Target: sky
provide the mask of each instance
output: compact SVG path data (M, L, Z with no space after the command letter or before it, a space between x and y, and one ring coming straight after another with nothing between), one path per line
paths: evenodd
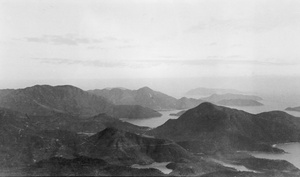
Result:
M247 86L255 84L251 78L264 77L281 78L300 77L300 32L300 0L159 0L34 0L0 0L0 74L1 88L28 86L36 81L53 84L70 83L76 83L87 89L98 85L91 85L87 86L80 81L107 80L101 86L127 86L135 80L154 80L164 79L171 80L177 78L182 81L194 78L219 78L216 82L220 82L221 78L245 77L249 79ZM143 84L147 85L147 81L143 81L139 86ZM131 80L127 85L125 80ZM111 79L115 82L106 82ZM160 80L156 85L162 84Z

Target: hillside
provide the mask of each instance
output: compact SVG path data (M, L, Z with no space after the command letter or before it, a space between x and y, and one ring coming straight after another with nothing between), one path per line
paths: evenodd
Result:
M137 90L132 90L121 88L116 88L89 90L88 92L96 95L101 96L107 99L113 103L119 105L139 105L156 110L182 109L185 109L194 107L204 101L200 100L189 98L184 97L180 99L175 98L160 92L156 91L153 90L148 87L144 87Z
M146 127L139 127L112 117L102 114L84 119L66 114L56 114L52 116L30 116L4 108L0 108L0 157L4 157L0 161L0 167L19 166L23 166L30 163L57 155L61 155L66 158L73 157L76 147L87 135L94 134L109 127L114 127L122 131L124 131L141 134L145 132L148 128ZM56 141L57 138L60 141Z
M157 139L145 136L141 136L133 133L127 132L113 128L108 128L88 138L81 146L82 151L81 155L89 157L97 158L101 158L112 164L125 164L129 165L136 164L150 164L154 162L167 162L171 161L176 162L183 158L190 159L194 158L184 149L178 145L171 141L161 139Z
M0 91L0 106L31 115L51 115L54 113L62 113L77 116L87 117L96 115L102 113L106 113L115 117L122 118L142 118L157 117L162 115L155 111L148 108L144 108L140 106L125 106L119 105L117 106L106 100L105 98L91 94L73 86L66 85L61 86L37 85L32 87L28 87L24 89L10 90L4 90ZM117 110L124 110L122 111L115 111ZM126 113L130 111L130 114ZM138 117L142 115L144 117Z
M176 141L184 147L193 151L209 153L215 153L219 151L233 151L240 150L263 151L277 151L277 149L272 148L271 145L277 143L295 142L300 141L300 119L279 111L268 112L255 115L242 111L219 106L209 103L202 103L197 107L186 111L182 116L177 119L169 120L164 124L150 131L149 134L157 137L170 139Z
M121 130L137 133L141 133L146 131L149 127L141 127L131 124L127 122L124 122L116 118L110 116L106 114L99 114L95 116L84 118L84 119L80 117L67 114L57 113L57 114L46 116L35 116L29 115L27 119L34 123L36 125L42 130L56 130L54 129L66 130L84 134L96 133L103 130L108 127L115 127Z
M234 161L262 171L264 176L271 176L283 174L298 176L299 172L293 165L285 161L262 160L250 157L242 158L237 158L228 151L224 151L224 147L229 147L229 140L226 131L241 132L242 128L233 129L233 127L242 127L243 123L238 124L237 120L249 114L213 105L209 103L203 103L198 107L188 111L180 117L181 121L173 131L182 137L186 136L185 141L179 141L181 146L172 141L143 134L147 131L147 127L138 127L103 114L83 119L69 114L59 113L49 116L34 116L21 113L4 108L0 108L0 139L1 143L0 152L0 166L2 175L27 176L44 176L91 175L152 176L165 176L157 169L139 169L131 168L131 165L138 164L143 165L155 162L170 162L166 167L173 170L170 175L180 176L187 175L197 176L219 172L226 174L236 172L234 169L225 167L211 160L210 152L218 146L223 152L229 152L228 156ZM234 147L242 147L246 145L254 150L262 147L266 150L280 151L269 146L264 138L268 138L270 142L278 141L283 142L293 141L299 138L295 131L300 126L299 121L291 119L290 115L277 111L267 113L255 115L262 121L255 121L258 127L262 127L268 124L269 128L257 139L247 142L243 141L249 130L240 133L242 138L236 140ZM204 121L202 126L193 120L184 120L183 116L193 117L198 114L198 119L203 115L207 120L211 113L215 116L213 121L209 121L211 125ZM196 127L207 127L203 131L206 135L202 137L206 144L193 139L199 135L191 136L190 132L195 132ZM225 134L215 140L212 136L207 140L208 131ZM240 172L237 174L256 176L256 173ZM229 117L231 123L225 123ZM225 131L221 126L227 125ZM217 144L210 144L213 140ZM289 126L289 131L284 129ZM206 153L201 155L197 152ZM217 119L224 119L222 122ZM181 126L186 128L184 131Z

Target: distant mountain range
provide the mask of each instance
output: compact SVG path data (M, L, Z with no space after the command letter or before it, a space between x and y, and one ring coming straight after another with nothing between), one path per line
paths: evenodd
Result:
M229 89L213 88L212 88L201 87L197 88L190 90L187 92L186 91L186 95L193 96L208 96L214 94L225 94L229 93L234 94L245 94L247 93L237 90L233 89Z
M257 96L252 95L236 94L229 93L225 94L212 94L211 96L203 98L202 99L209 102L216 102L214 103L224 100L230 100L237 99L252 100L259 101L263 100L262 98Z
M252 95L248 95L238 94L226 93L228 94L214 94L208 97L202 98L201 99L206 101L220 105L229 106L262 106L263 104L258 101L264 100L260 97Z
M254 115L246 112L215 105L214 104L205 102L194 108L187 111L177 119L170 119L164 124L150 131L149 134L156 137L172 139L184 147L194 152L209 153L215 153L219 151L234 151L239 150L262 151L278 151L270 145L277 143L296 142L300 142L300 119L292 116L284 112L276 111L268 112Z
M286 110L291 111L295 111L300 112L300 106L296 107L290 107L286 108Z
M51 115L54 113L63 113L78 116L87 117L97 115L101 113L105 113L114 117L121 118L142 118L157 117L161 116L161 114L149 108L146 108L139 105L115 105L106 99L102 97L94 95L73 86L66 85L62 86L36 85L36 86L13 90L12 89L0 90L0 106L31 115Z
M203 102L202 100L189 98L184 97L180 99L175 98L160 92L156 91L153 90L148 87L144 87L137 90L132 90L121 88L116 88L89 90L88 92L96 95L101 96L107 99L113 103L117 105L141 105L141 106L156 110L180 109L185 109L194 107L198 105Z

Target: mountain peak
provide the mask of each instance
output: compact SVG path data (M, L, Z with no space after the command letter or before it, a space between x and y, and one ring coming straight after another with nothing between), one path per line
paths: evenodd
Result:
M107 127L107 128L100 132L99 133L99 134L104 135L106 134L107 136L107 134L112 135L113 135L119 132L122 133L123 131L116 129L118 128L112 127Z
M103 89L106 90L111 90L109 91L114 90L129 90L127 88L121 87L107 87ZM98 90L97 88L96 90Z
M204 102L202 103L195 108L195 109L200 110L216 110L214 109L220 110L221 107L216 105L209 102Z
M59 89L70 89L77 90L81 90L80 88L70 85L59 85L55 86L47 85L34 85L34 86L23 88L25 89L18 89L21 90L30 90L45 89L56 89L54 88Z
M150 90L150 92L154 91L150 88L146 86L144 87L143 87L137 90L140 90L145 91L149 92Z

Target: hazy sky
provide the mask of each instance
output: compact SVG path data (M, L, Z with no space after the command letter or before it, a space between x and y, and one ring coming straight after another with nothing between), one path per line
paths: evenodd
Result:
M99 0L95 1L81 0L0 0L0 80L4 81L19 80L100 79L121 78L127 79L142 78L176 78L232 76L300 76L300 0L183 0L179 1L163 0L122 0L117 1L109 0Z

